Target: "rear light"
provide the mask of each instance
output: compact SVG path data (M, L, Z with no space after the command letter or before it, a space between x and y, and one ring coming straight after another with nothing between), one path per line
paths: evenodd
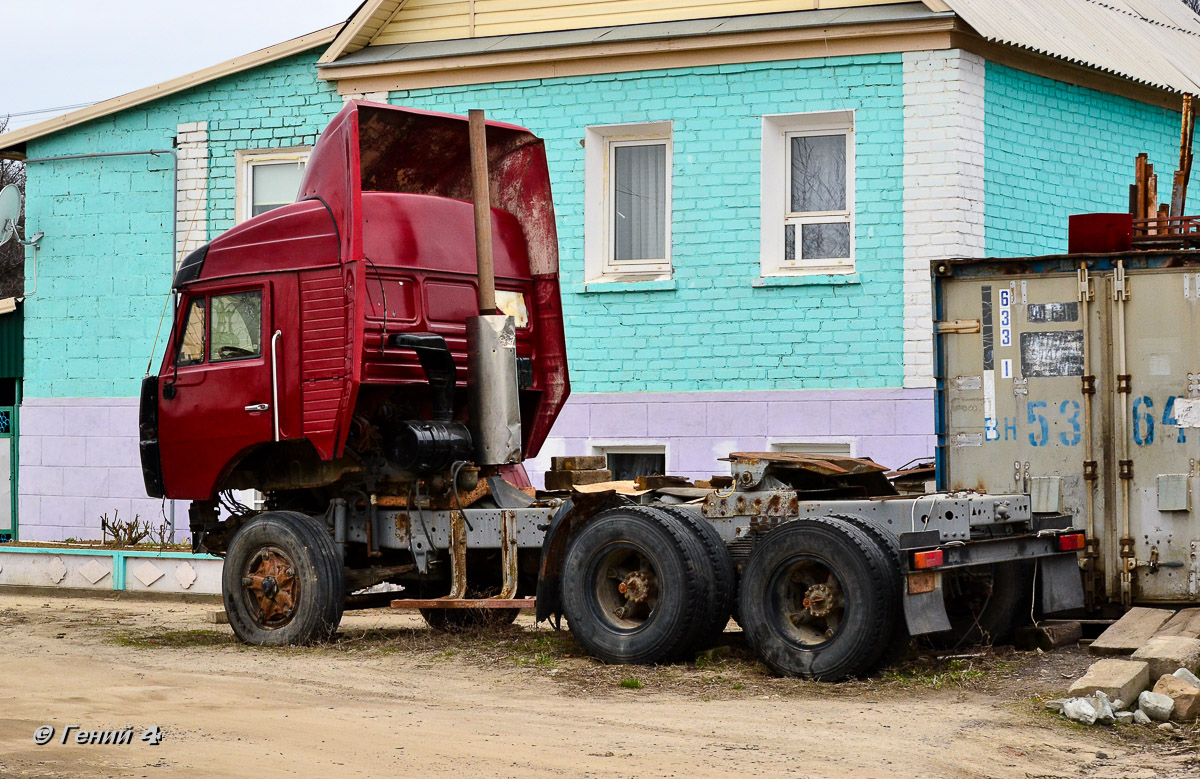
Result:
M942 550L937 550L922 552L918 552L913 555L913 567L916 569L924 569L942 566L944 562L944 554Z
M1085 533L1071 533L1058 536L1058 542L1059 550L1064 552L1080 550L1085 547Z

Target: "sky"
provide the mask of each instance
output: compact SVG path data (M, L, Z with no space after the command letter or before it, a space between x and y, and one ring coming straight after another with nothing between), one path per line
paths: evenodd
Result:
M9 130L50 118L54 113L26 114L30 111L97 102L146 87L347 20L361 0L202 0L192 3L164 0L2 0L0 54L0 117L11 115Z

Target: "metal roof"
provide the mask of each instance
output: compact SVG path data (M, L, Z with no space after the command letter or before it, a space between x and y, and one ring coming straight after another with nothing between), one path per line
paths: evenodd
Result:
M1200 94L1200 17L1179 0L946 0L948 5L985 39L1028 49L1127 77L1133 80L1179 92Z
M953 17L950 12L935 13L920 2L838 8L640 24L462 39L368 46L331 62L318 66L323 70L380 63L580 45L750 32L900 21L910 21Z

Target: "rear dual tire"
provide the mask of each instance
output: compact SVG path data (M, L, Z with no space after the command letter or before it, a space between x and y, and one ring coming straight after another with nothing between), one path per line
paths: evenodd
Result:
M722 611L725 598L712 557L693 522L660 508L630 506L607 510L595 516L575 534L568 546L562 569L562 604L572 633L589 654L609 664L654 664L679 659L695 649L698 643L711 636L718 621L722 630L730 612Z
M740 586L739 617L748 644L771 670L780 675L832 681L866 674L877 668L897 639L897 620L904 620L899 601L898 569L889 550L850 520L826 517L796 520L775 528L760 540L745 566Z

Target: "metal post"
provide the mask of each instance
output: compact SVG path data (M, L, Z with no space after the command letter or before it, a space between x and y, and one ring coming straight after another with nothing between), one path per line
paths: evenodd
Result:
M481 314L493 314L496 309L495 284L492 245L490 200L485 115L483 109L470 109L469 114L469 130L473 193L478 285L478 306Z

